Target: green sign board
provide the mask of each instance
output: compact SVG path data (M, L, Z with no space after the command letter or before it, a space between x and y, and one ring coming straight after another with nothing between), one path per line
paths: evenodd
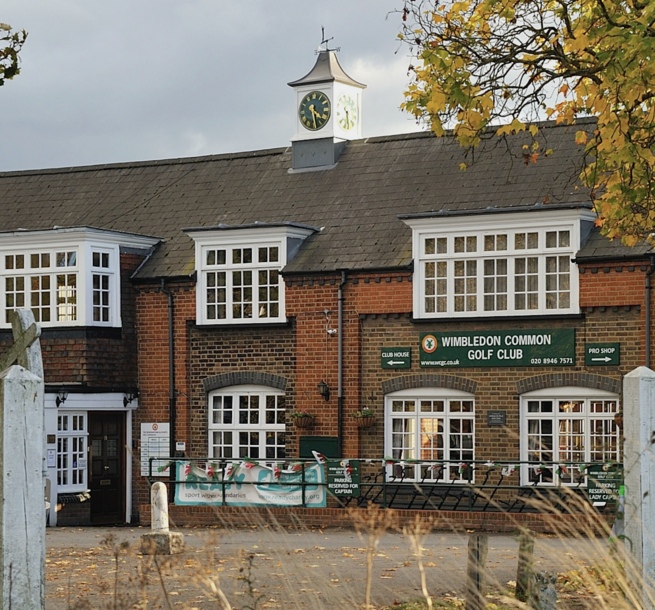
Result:
M410 368L411 364L411 348L407 347L393 347L389 348L381 348L381 366L383 369L398 368Z
M608 464L604 465L591 465L587 470L588 479L587 484L587 492L589 501L595 505L603 505L609 502L613 502L618 501L620 488L623 484L623 470L620 464Z
M575 364L575 329L541 329L537 330L519 329L521 330L477 331L461 331L422 333L420 337L420 366L436 368L455 367L492 367L541 366L571 366Z
M327 486L329 491L335 496L360 497L360 478L359 461L355 460L343 460L335 461L329 460L327 463Z
M592 366L620 365L620 343L585 343L585 366Z

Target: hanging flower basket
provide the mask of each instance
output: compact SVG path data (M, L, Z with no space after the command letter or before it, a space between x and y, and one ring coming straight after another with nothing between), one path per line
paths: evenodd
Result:
M304 411L300 411L291 414L291 418L295 426L300 429L307 429L313 427L315 423L316 419L315 415Z
M375 423L375 416L364 416L356 418L358 428L366 429L372 427Z
M374 425L375 421L375 413L370 409L362 409L351 414L356 420L358 428L369 428Z

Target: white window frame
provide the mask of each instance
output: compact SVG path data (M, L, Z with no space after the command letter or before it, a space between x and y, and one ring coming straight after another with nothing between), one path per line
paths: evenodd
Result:
M498 317L569 314L579 314L579 275L577 265L571 261L580 247L581 220L593 221L594 215L587 210L566 209L515 213L497 213L480 216L453 216L404 219L413 231L414 274L413 297L414 316L418 319L463 318L491 316ZM536 308L517 308L516 295L520 293L516 279L519 272L519 259L536 258L538 267L533 274L538 283ZM485 292L485 260L493 262L497 271L497 261L506 260L506 309L485 309L485 294L497 303L498 291ZM547 259L556 257L555 262L569 258L568 275L568 287L553 287L553 273L547 274ZM516 248L515 235L524 233L537 233L538 244L536 248ZM485 239L507 235L506 250L485 251ZM546 247L547 232L559 236L561 232L568 232L568 246ZM568 293L568 306L561 305L565 299L553 306L553 301L546 298L547 289L551 294L556 291ZM440 241L441 246L446 245L446 252L425 253L426 239ZM478 241L474 250L455 251L455 239L463 239L467 244L470 239ZM443 297L441 303L428 306L426 297L436 292ZM431 262L440 284L428 284ZM470 282L465 281L465 274L475 278ZM461 299L456 303L456 298L461 292ZM562 272L563 281L568 273Z
M610 392L574 386L536 390L520 396L520 462L534 461L535 466L525 463L521 464L521 484L551 486L564 485L571 486L586 485L586 476L576 464L587 465L592 462L610 462L621 461L620 433L614 422L614 417L620 410L620 396ZM593 450L591 421L604 422L610 432L610 447ZM552 451L546 446L541 448L534 441L530 442L529 436L548 436L548 429L530 430L529 421L551 421ZM540 473L541 461L534 458L551 454L555 466ZM552 401L552 412L528 411L529 403L533 401L533 408L542 408L534 403L542 403ZM560 413L559 402L575 405L576 412L565 411ZM614 402L614 409L605 411L592 411L592 402L608 408ZM573 467L567 466L558 473L556 472L560 463L573 462ZM565 430L560 431L560 422L568 425ZM581 422L581 426L571 426L573 421ZM582 442L582 447L575 443L573 437Z
M214 390L208 394L208 455L214 459L241 460L247 458L271 464L285 459L286 451L285 444L285 392L278 389L266 386L250 385L237 385ZM275 399L275 410L269 410L275 422L266 421L269 396ZM225 398L231 400L230 417L222 411ZM267 433L274 435L275 445L267 445ZM245 451L246 447L258 447L256 452ZM267 455L267 450L271 446L275 455ZM246 409L241 408L242 400L248 404ZM252 408L254 398L257 402L257 408ZM258 436L256 446L254 442L254 436ZM229 440L224 439L226 433L230 436Z
M473 479L474 470L468 472L460 466L474 462L476 453L475 430L475 396L464 391L442 388L415 388L390 393L385 396L385 454L399 463L387 466L387 476L394 477L402 476L406 481L435 481L463 483ZM420 419L431 420L443 420L443 430L437 429L437 433L443 436L442 447L434 446L434 441L430 439L430 425L421 431ZM394 435L414 436L413 447L407 447L407 451L399 453L394 446ZM394 403L415 401L415 412L394 411ZM416 422L407 430L394 430L394 421L404 419ZM410 463L414 459L446 462L442 468ZM465 437L471 437L470 448L468 442L461 442L459 447L452 446L451 437L459 437L463 441ZM455 410L455 404L464 402L472 404L472 410ZM430 457L426 457L421 451L424 442L418 438L418 431L431 446L425 448ZM425 408L431 408L431 411L421 411L421 401L425 401ZM458 425L459 429L450 429L451 422ZM442 407L435 403L443 403L443 411L433 410ZM438 458L439 450L443 450L443 458Z
M160 240L153 238L94 229L84 228L56 229L45 231L19 231L0 234L0 328L8 328L12 325L7 319L7 310L13 306L7 304L7 297L11 296L9 279L19 277L24 278L24 300L21 308L33 308L30 287L32 278L49 277L49 287L46 295L50 320L42 320L41 310L34 313L42 328L93 326L118 327L122 326L121 313L120 250L122 246L142 251L151 249ZM71 297L70 293L65 295L57 294L57 276L64 274L76 275L75 303L69 300L67 307L69 312L75 308L75 320L70 316L59 319L58 297ZM105 316L94 320L94 294L93 283L94 275L105 275L107 290L104 295ZM75 253L75 265L57 266L57 256L61 253ZM31 267L31 260L33 254L43 260L49 256L49 267ZM8 261L17 256L23 256L23 269L16 269L8 266ZM99 268L93 266L94 253L101 253L101 258L108 264Z
M58 411L57 416L57 439L56 458L57 462L56 471L58 493L68 493L86 491L88 486L88 411ZM61 426L64 421L66 422L64 430Z
M80 255L78 247L53 248L44 248L11 252L3 252L0 261L0 267L3 276L1 289L4 296L3 302L2 321L6 326L10 324L9 313L18 308L31 308L38 323L46 326L50 324L73 324L78 320L80 313L80 270L79 263ZM60 276L64 276L65 280L64 294L60 294L58 283ZM74 277L74 289L70 280L70 276ZM60 304L60 295L64 302Z
M198 274L196 294L196 320L199 325L250 324L261 324L286 322L285 297L285 285L281 272L291 256L288 247L289 239L303 240L315 230L291 226L264 226L256 228L235 228L203 230L197 229L190 229L186 231L195 241L195 257ZM259 272L273 271L277 273L277 315L272 315L267 307L268 301L260 302L259 289L269 285L259 285ZM252 273L251 294L247 315L234 315L240 313L234 309L236 284L235 275L247 272ZM225 273L225 317L222 317L209 307L208 296L215 293L216 283L212 281L216 273ZM277 248L278 261L259 263L258 256L260 247L266 249ZM250 263L233 263L231 253L250 248L252 256ZM225 261L210 263L208 259L208 252L225 251Z
M90 252L88 263L90 281L86 282L88 302L87 315L91 324L95 326L112 326L115 318L120 318L120 254L117 247L110 247L98 245L93 245L89 248Z

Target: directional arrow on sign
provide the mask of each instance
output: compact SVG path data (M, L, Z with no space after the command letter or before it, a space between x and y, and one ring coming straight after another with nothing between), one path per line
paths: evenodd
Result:
M608 362L612 360L612 358L605 356L607 357L599 358L591 358L592 361L601 361Z
M400 365L404 364L405 362L401 360L401 361L388 360L387 365L391 366Z

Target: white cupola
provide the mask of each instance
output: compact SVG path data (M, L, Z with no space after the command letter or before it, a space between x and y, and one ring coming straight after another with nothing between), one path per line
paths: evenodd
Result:
M317 52L318 58L312 70L301 79L288 83L295 91L295 134L292 140L293 159L292 164L293 169L327 168L333 166L348 140L362 138L362 92L367 86L350 78L341 67L337 58L336 50L327 49L327 41L323 40Z

